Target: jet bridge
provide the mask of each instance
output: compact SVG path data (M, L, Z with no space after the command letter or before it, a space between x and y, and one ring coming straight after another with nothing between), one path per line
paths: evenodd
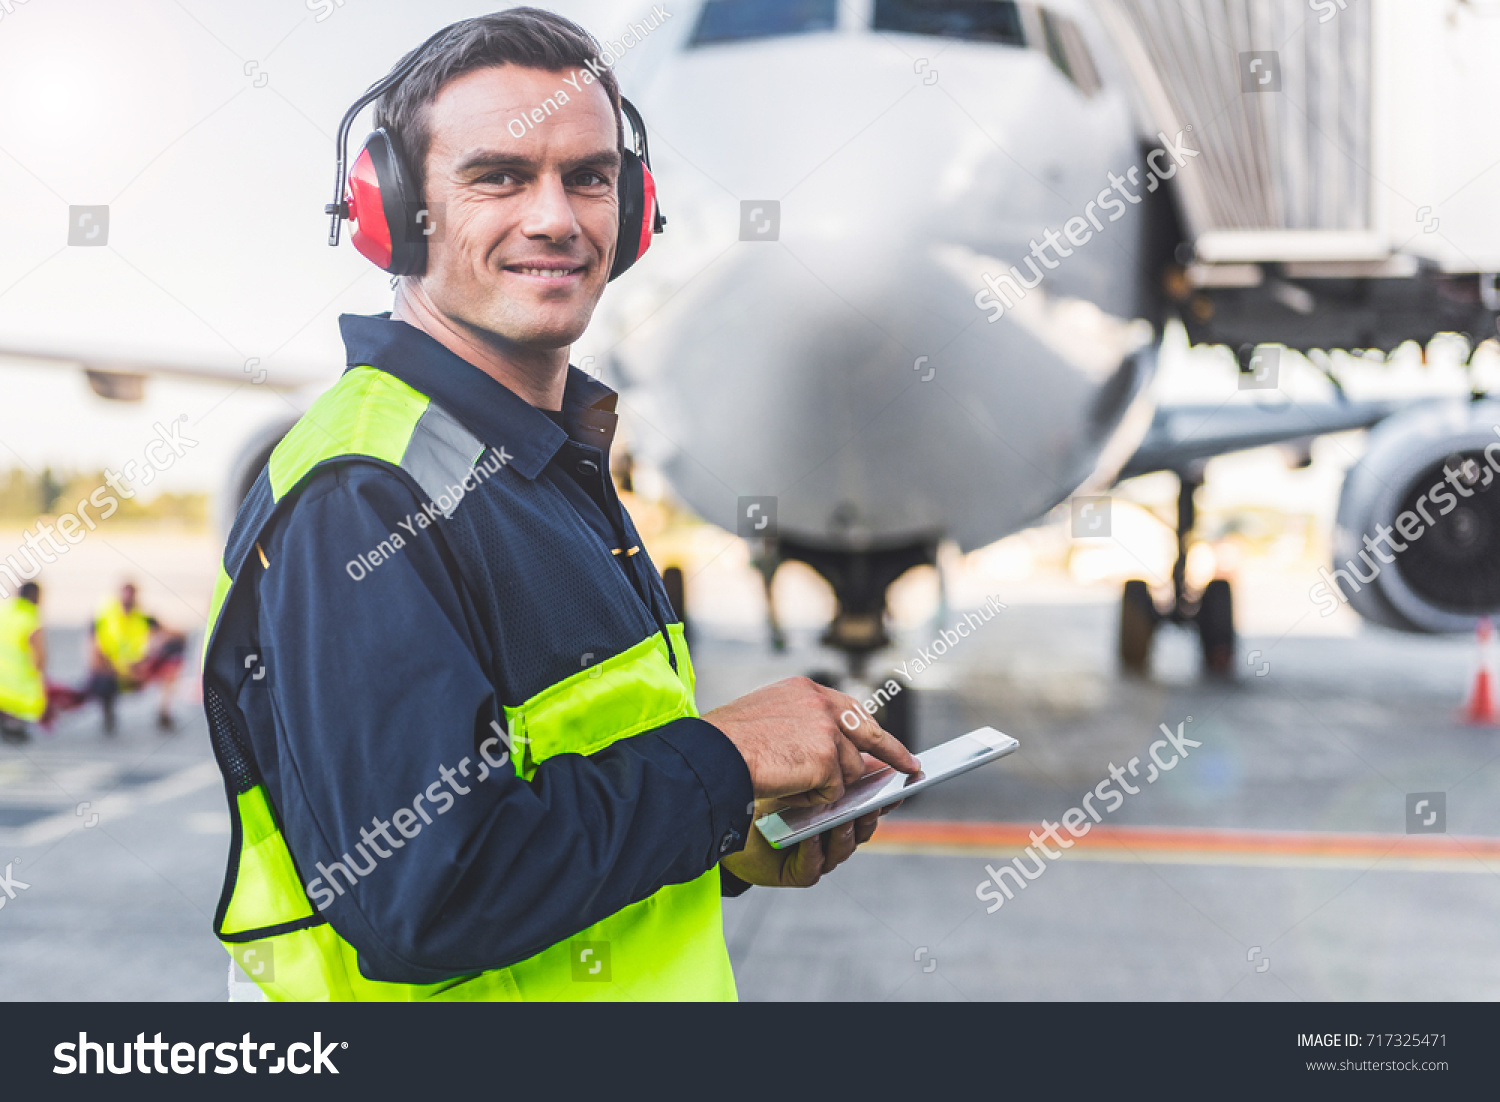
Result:
M1183 131L1199 155L1169 182L1182 243L1166 284L1195 340L1242 345L1276 341L1298 349L1342 347L1384 348L1446 330L1468 333L1475 342L1495 334L1500 258L1500 115L1491 108L1493 60L1500 48L1500 3L1486 0L1092 0L1105 33L1128 78L1145 142Z

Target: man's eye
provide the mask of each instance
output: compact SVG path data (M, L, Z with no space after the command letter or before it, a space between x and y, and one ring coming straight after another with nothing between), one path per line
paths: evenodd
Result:
M599 172L587 171L574 176L574 180L577 185L587 187L594 187L610 184L609 179Z
M478 182L484 184L503 185L507 185L515 182L516 177L512 173L501 171L497 171L488 174L480 178Z

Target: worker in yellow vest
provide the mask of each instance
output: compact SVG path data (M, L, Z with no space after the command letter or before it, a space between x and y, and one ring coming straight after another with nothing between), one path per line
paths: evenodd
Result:
M40 720L46 711L47 697L43 674L46 666L46 640L39 616L40 586L28 581L18 589L16 596L0 604L0 738L11 744L25 743L30 737L27 724Z
M608 475L618 394L567 361L609 280L637 261L659 228L643 119L623 97L589 33L556 14L522 6L457 22L418 47L347 113L341 131L375 98L377 129L354 162L352 202L336 201L328 213L355 218L359 251L398 278L393 314L341 317L348 369L276 447L239 508L210 606L203 662L205 711L234 829L214 930L235 963L231 992L285 1001L726 1000L737 997L720 902L753 887L812 886L874 833L876 815L778 852L752 827L758 800L828 803L881 761L910 774L921 764L845 694L800 678L769 685L700 715L686 630ZM517 134L508 118L583 73L564 114Z
M154 682L161 686L157 723L159 731L170 732L176 727L171 714L171 702L185 651L185 635L167 628L139 607L136 585L125 583L117 598L107 599L101 606L91 626L92 646L91 650L89 692L103 707L105 735L114 735L117 729L116 702L121 693L136 691Z

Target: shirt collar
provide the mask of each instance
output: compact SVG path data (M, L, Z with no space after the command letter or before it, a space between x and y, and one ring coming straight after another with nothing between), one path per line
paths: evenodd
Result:
M576 367L569 365L562 404L566 431L544 413L416 327L386 315L342 315L339 320L346 347L348 367L370 366L396 377L437 403L489 446L506 448L511 468L533 481L570 437L599 448L607 455L617 422L617 393Z

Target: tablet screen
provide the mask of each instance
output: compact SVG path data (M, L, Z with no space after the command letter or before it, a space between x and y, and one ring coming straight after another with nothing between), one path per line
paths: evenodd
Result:
M922 768L916 775L902 774L887 766L866 775L847 788L844 795L832 803L813 807L787 808L756 820L756 826L775 849L784 848L856 818L1010 753L1020 745L1015 739L988 726L923 751L918 757Z

